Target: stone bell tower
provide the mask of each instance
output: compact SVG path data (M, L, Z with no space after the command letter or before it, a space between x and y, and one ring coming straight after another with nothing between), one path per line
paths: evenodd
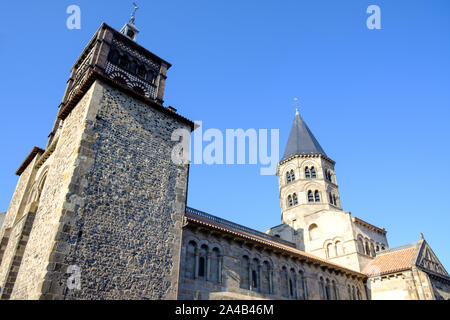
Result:
M281 224L268 230L267 233L277 236L285 240L293 242L300 249L359 271L376 255L369 255L361 250L361 238L364 237L375 245L387 248L386 231L353 216L348 212L342 209L335 172L335 162L329 158L297 110L285 150L277 169L279 184L280 205L282 214Z
M280 201L280 205L282 213L282 222L290 225L294 222L299 223L304 220L305 216L321 210L341 210L338 188L334 168L335 162L328 157L302 118L297 110L292 127L284 153L283 157L279 163L277 173L279 179Z
M136 42L137 30L133 19L119 32L106 24L102 24L73 66L62 101L45 149L34 148L17 171L19 180L0 233L0 282L2 299L177 299L181 235L186 200L188 164L175 164L170 157L175 143L170 137L176 129L193 130L193 123L177 113L173 107L163 107L164 86L169 63L147 50Z
M268 230L269 233L295 243L299 249L314 253L320 256L326 256L323 250L323 244L324 238L335 238L341 235L340 224L345 225L348 230L348 215L342 210L334 166L335 162L329 158L297 110L294 119L286 147L277 169L282 224Z

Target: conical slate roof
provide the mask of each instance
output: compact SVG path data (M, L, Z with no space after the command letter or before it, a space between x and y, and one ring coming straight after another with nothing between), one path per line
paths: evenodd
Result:
M325 152L297 111L295 117L294 121L284 153L282 161L294 155L303 154L321 154L326 156Z

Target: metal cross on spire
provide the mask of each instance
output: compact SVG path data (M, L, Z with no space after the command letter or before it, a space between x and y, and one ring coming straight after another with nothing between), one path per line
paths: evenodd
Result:
M294 105L296 108L296 115L300 114L299 113L298 106L299 106L299 102L298 98L295 97L294 100Z
M134 24L135 18L135 14L136 12L139 8L135 2L133 2L134 8L134 10L131 16L130 23Z

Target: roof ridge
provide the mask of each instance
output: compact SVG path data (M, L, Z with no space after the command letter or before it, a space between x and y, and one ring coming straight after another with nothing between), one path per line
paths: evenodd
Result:
M387 255L388 254L393 253L410 248L418 245L419 241L411 243L405 245L399 246L392 248L387 249L377 254L377 256Z

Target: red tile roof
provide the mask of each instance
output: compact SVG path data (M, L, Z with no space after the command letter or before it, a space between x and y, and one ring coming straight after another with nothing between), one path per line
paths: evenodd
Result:
M417 247L417 243L409 247L403 249L385 253L378 256L374 259L364 268L363 272L369 276L374 276L386 274L406 270L411 268L414 263L414 255L418 246Z

